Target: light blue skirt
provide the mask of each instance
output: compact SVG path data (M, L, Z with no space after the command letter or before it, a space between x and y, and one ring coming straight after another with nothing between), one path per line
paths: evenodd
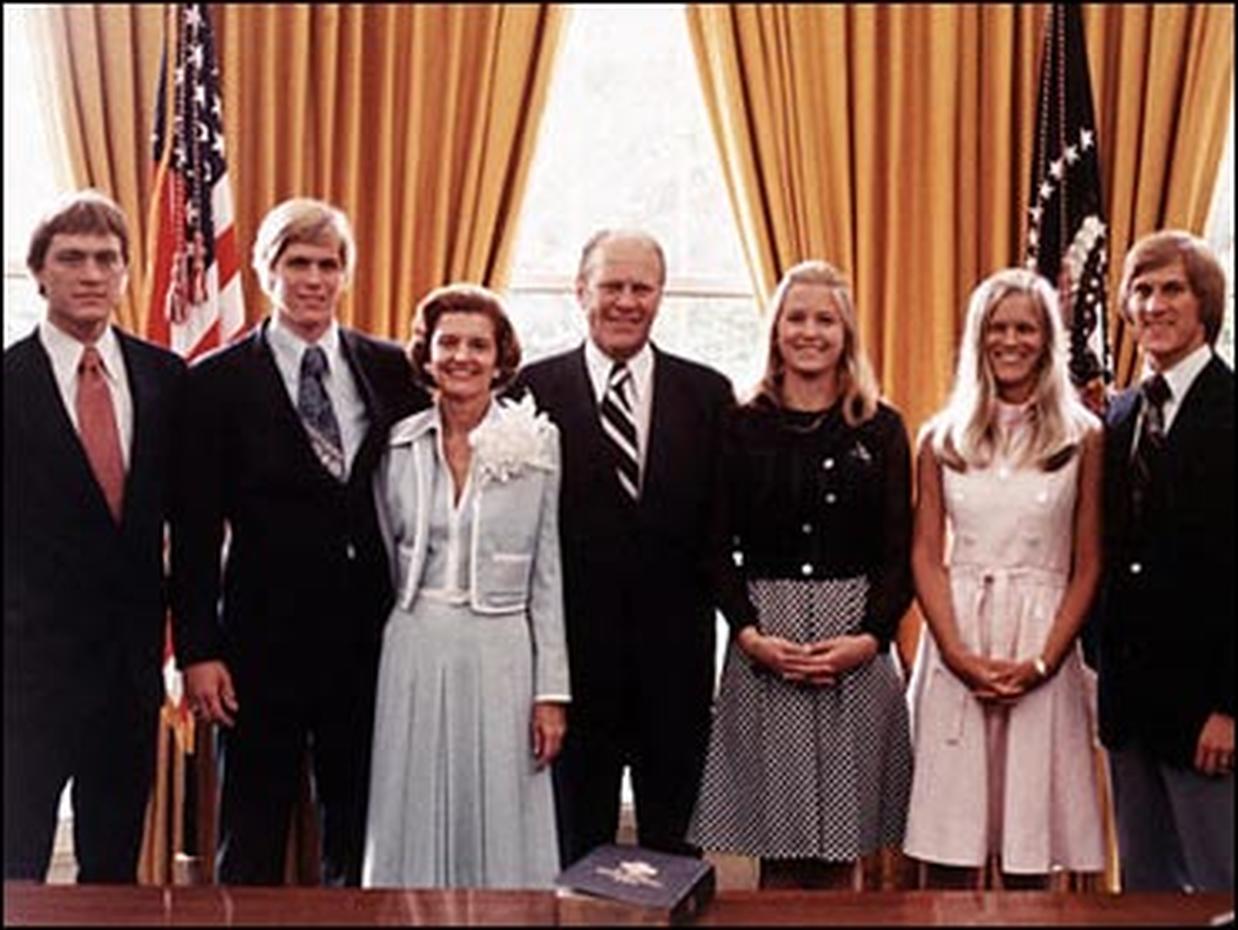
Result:
M532 751L532 647L525 616L517 613L496 616L478 615L468 607L419 598L411 611L394 610L385 629L379 672L363 882L365 887L476 887L549 888L559 869L550 767L535 769Z

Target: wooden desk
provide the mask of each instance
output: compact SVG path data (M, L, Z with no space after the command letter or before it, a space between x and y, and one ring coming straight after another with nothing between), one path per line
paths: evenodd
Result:
M4 917L5 925L108 925L112 926L241 925L557 925L658 924L658 914L591 899L557 897L553 892L461 890L364 891L347 889L144 886L52 886L5 882ZM866 892L721 891L697 921L702 925L1054 925L1207 925L1216 915L1233 911L1233 894L1170 895L1152 894L1109 895L1038 892Z

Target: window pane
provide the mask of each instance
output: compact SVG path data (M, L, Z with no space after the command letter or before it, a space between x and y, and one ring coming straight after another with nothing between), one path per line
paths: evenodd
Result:
M742 293L752 292L695 68L682 5L651 6L574 6L536 148L515 256L512 285L553 277L566 285L575 273L581 246L598 228L629 225L646 229L662 241L672 285L681 277L704 279Z

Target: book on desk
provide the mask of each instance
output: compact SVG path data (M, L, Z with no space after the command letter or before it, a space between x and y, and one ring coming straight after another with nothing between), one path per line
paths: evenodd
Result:
M636 846L611 844L596 848L561 873L556 880L556 885L568 891L606 899L637 907L659 911L671 923L685 922L695 916L713 896L716 885L714 867L702 859L659 852Z

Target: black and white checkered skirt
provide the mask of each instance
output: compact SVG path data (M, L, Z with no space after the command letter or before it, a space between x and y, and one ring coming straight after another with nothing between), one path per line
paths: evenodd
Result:
M888 652L845 675L835 686L819 687L786 682L756 665L733 642L729 645L714 712L705 772L687 839L707 850L768 858L811 858L848 862L884 846L898 846L902 843L911 778L912 759L903 684ZM748 583L762 631L800 643L857 631L863 617L868 588L866 577L834 580L756 580Z

